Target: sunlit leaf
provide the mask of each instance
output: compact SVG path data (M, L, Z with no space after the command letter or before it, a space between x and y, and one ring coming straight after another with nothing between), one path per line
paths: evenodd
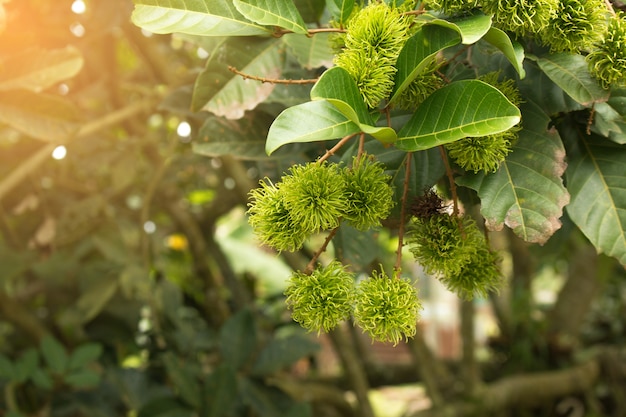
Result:
M380 127L374 126L373 118L370 114L354 80L346 70L340 67L334 67L324 72L311 91L311 100L326 100L333 104L339 111L351 121L359 126L362 131L385 143L393 143L396 139L396 134L394 130L388 127Z
M520 121L520 113L518 108L514 105L497 89L479 80L463 80L454 82L436 91L421 104L408 122L398 133L397 148L407 151L414 151L427 149L466 137L477 137L502 132L512 127Z
M345 116L332 104L326 100L317 100L288 108L281 113L274 121L269 130L265 149L268 155L272 153L281 146L290 143L298 143L336 139L352 134L357 134L360 130L359 126L351 121Z
M457 183L476 190L481 200L481 214L486 218L486 226L491 230L501 230L505 224L525 241L544 244L553 233L561 227L560 219L565 205L569 202L569 195L563 184L562 176L566 166L564 149L558 133L554 130L548 130L549 117L535 104L527 101L522 107L524 129L520 132L519 139L514 146L512 152L502 164L496 173L486 174L467 174L457 179Z
M332 35L328 33L321 33L311 37L303 36L282 36L283 42L288 45L290 52L305 69L312 69L322 67L331 67L333 64L334 53L329 44L329 37Z
M280 78L282 71L284 52L281 41L274 39L251 38L246 40L245 44L237 38L227 41L216 51L212 55L203 71L198 77L195 84L192 100L192 107L193 111L206 110L216 115L232 119L237 119L243 117L245 111L253 109L270 95L276 84L247 79L230 71L229 66L234 67L243 73L268 78Z
M570 204L566 208L569 216L596 248L600 252L616 258L626 266L626 176L626 148L594 134L590 135L566 127L569 164L566 173L567 185L572 197Z
M429 15L425 15L419 19L426 21L427 23L444 27L454 30L461 36L461 42L464 44L473 44L479 40L488 32L491 27L491 17L486 15L481 12L476 12L476 13L448 20L433 17Z
M516 41L511 40L507 33L495 27L491 27L487 33L481 38L499 49L509 61L522 79L526 76L523 66L524 56L524 48Z
M588 70L588 66L583 55L563 53L552 54L538 58L537 62L542 71L556 84L566 92L569 96L582 105L589 106L597 102L605 102L609 97L609 91L602 88L597 80L591 76Z
M131 17L134 24L150 32L162 34L179 32L196 35L211 36L242 36L265 35L270 33L269 29L249 21L236 9L231 0L134 0L135 8Z
M432 60L441 50L459 43L461 39L459 35L456 31L446 27L435 25L426 25L408 40L401 50L396 63L397 70L394 83L394 89L391 95L390 102L393 103L418 75L422 73L426 67L428 67Z
M278 0L233 0L233 4L243 16L252 21L262 25L273 26L277 26L297 33L304 34L308 33L305 22L293 2Z
M46 141L62 143L69 139L79 128L78 119L78 111L74 105L66 99L56 96L45 94L38 94L23 90L0 92L0 121L31 137Z
M79 72L83 64L83 58L79 50L71 45L61 49L49 50L37 47L31 48L0 63L0 90L22 89L39 92L52 86L59 82L73 77Z

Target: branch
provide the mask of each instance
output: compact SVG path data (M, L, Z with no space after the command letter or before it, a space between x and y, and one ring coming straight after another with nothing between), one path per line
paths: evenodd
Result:
M240 76L245 79L249 79L259 81L263 83L282 84L300 85L301 84L312 84L316 83L318 79L302 79L298 80L284 79L274 79L256 76L244 73L239 70L233 66L228 66L228 70Z
M319 158L317 162L320 163L327 159L331 156L335 154L335 152L341 148L344 144L356 135L357 134L352 134L344 137L336 144L321 157Z
M340 226L338 226L329 233L325 240L323 244L315 253L306 267L305 273L310 273L314 270L316 261L319 257L326 249L328 245L332 239L336 234Z

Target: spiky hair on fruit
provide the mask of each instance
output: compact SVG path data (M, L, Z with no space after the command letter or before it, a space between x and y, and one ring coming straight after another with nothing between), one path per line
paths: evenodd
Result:
M426 66L422 72L413 79L406 89L403 90L395 102L395 107L407 110L414 110L428 97L434 92L445 85L444 81L437 72L441 64L435 58L430 61L429 65Z
M395 274L390 278L386 273L374 271L370 277L360 282L357 288L357 294L354 309L354 315L355 323L374 340L386 342L392 342L396 346L401 340L414 337L421 307L417 290L409 279L401 278Z
M387 218L394 205L393 197L394 192L390 184L391 177L385 173L383 165L375 161L372 156L365 154L359 158L354 157L352 167L344 167L342 171L345 180L346 204L342 217L349 222L353 227L359 230L364 230L381 225L381 221Z
M603 0L562 0L558 3L557 11L540 34L541 43L549 46L552 52L566 52L577 53L591 49L594 43L600 41L606 28L607 20L607 9Z
M248 221L256 235L262 243L267 245L279 251L294 251L300 249L309 235L308 231L292 218L291 212L285 205L283 190L279 186L272 183L268 178L260 182L260 187L251 190L249 194L250 200L248 212Z
M350 317L352 312L355 292L355 282L353 274L347 271L343 264L335 260L325 266L319 266L310 274L298 271L293 273L285 290L287 307L292 310L292 318L308 331L327 332L333 329L340 322Z
M425 8L435 10L440 10L444 13L448 15L453 15L458 14L465 13L469 12L478 7L480 2L477 0L428 0L424 2Z
M312 162L302 165L295 165L291 167L288 174L283 176L280 187L283 195L284 205L289 212L293 222L309 233L315 233L323 230L332 229L338 226L341 217L345 209L345 180L338 165L325 162L320 163Z
M476 297L486 297L489 292L497 290L501 287L503 278L500 270L498 266L500 259L499 255L495 252L489 249L485 241L478 249L476 253L471 259L469 263L463 268L459 274L455 275L438 277L440 281L449 290L456 293L460 298L470 300Z
M335 57L335 64L345 69L354 79L364 101L369 108L376 108L382 100L388 97L393 88L396 69L395 64L398 56L405 42L409 36L409 30L412 18L401 13L398 9L391 7L384 2L373 2L359 11L348 23L345 38L345 48Z
M608 88L612 85L626 85L626 20L623 13L618 13L610 19L606 31L602 40L598 43L593 51L589 53L586 57L591 74L598 79L604 88Z
M519 36L534 36L540 32L548 25L555 14L560 0L481 0L482 9L485 14L492 15L494 25L505 31L511 32Z

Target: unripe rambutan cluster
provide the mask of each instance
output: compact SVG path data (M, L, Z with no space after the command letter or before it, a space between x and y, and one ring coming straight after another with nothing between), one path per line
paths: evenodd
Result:
M599 81L606 88L613 84L618 85L626 85L626 20L621 12L610 18L606 31L602 40L596 44L596 48L586 56L590 71Z
M355 160L352 167L343 167L338 164L325 162L319 163L315 162L292 166L287 174L283 176L280 182L275 184L267 180L261 181L259 188L253 189L250 193L251 200L248 211L250 224L261 241L279 251L294 251L300 249L308 237L318 232L336 228L343 219L358 230L364 230L381 225L381 221L388 216L393 206L393 190L389 184L390 177L384 173L383 166L366 155Z
M410 250L414 257L427 273L436 276L447 288L463 298L470 299L476 296L484 296L490 291L498 288L501 282L501 275L497 265L498 257L496 253L490 250L483 234L472 219L467 216L458 216L447 213L441 199L434 191L430 190L416 201L412 208L413 217L409 237Z
M337 326L339 322L353 316L356 324L374 340L397 343L403 339L411 337L415 334L421 306L416 289L409 280L394 276L390 278L383 272L373 272L371 276L355 285L355 276L346 270L345 266L336 260L325 266L318 266L312 273L294 272L285 291L287 305L292 311L292 318L308 331L327 332Z

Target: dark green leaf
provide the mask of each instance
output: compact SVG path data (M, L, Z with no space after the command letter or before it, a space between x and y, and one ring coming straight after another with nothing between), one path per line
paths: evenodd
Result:
M294 0L294 3L299 11L305 22L310 23L319 23L325 8L325 0Z
M201 404L201 389L196 375L199 371L195 365L187 363L182 359L177 357L171 352L167 352L162 357L163 362L167 371L168 376L171 380L177 394L189 405L197 409Z
M157 417L161 416L166 417L188 417L197 416L196 412L190 409L181 403L174 397L159 397L143 405L139 411L136 417Z
M0 123L4 123L31 137L46 141L63 143L79 129L78 119L78 111L74 105L66 99L56 96L44 94L38 94L23 90L16 90L7 92L0 92Z
M289 1L287 2L279 0L233 0L233 4L241 14L248 19L261 25L276 26L289 30L295 33L304 34L308 33L305 22L293 2Z
M288 108L278 116L270 127L265 148L268 155L272 154L278 148L289 143L301 143L341 138L345 136L358 133L361 128L344 116L333 104L326 100L317 100Z
M86 343L79 346L74 350L70 356L68 366L70 370L76 370L82 368L98 359L102 353L102 345L99 343Z
M478 137L501 132L510 128L520 121L520 113L518 108L514 105L497 89L479 80L463 80L454 82L436 91L421 104L408 122L398 133L397 148L407 151L414 151L427 149L466 137Z
M238 370L244 366L249 360L252 354L257 348L256 328L252 314L247 308L240 311L229 319L222 327L220 331L220 350L223 360L233 369Z
M52 390L54 386L54 382L48 372L41 368L37 368L31 376L31 379L35 385L39 388L46 390Z
M442 26L434 25L426 25L409 39L401 50L397 60L397 72L395 78L395 82L394 89L391 95L390 102L393 103L418 75L419 75L428 67L432 60L441 50L459 43L461 39L458 33L454 30Z
M268 386L249 378L242 378L240 381L240 395L244 403L250 406L261 417L271 417L282 416L286 407L289 407L291 402L290 398L276 388Z
M81 369L72 371L65 376L64 379L65 382L76 389L81 389L92 388L96 386L100 383L100 375L96 371L89 369Z
M205 417L227 417L233 415L233 410L238 400L237 376L234 370L224 364L216 368L214 372L209 375L205 381L204 390L204 396L203 400L205 404L206 412L202 414Z
M626 170L626 148L593 134L589 136L566 125L564 132L568 139L566 143L568 147L568 167L566 171L567 186L572 198L566 209L569 216L596 248L598 251L617 258L621 264L626 265L626 180L624 174Z
M88 286L78 299L75 306L81 311L83 322L86 322L92 319L102 311L115 294L119 287L119 283L117 279L110 276L103 276L102 278Z
M154 33L164 34L177 32L205 36L242 36L265 35L270 33L269 29L249 21L237 11L231 0L134 0L135 6L131 19L135 25Z
M457 179L457 183L475 189L481 199L481 212L486 220L486 226L491 230L501 230L505 224L526 242L545 243L553 233L561 227L560 219L565 205L569 202L569 195L563 184L562 177L565 167L565 152L558 133L554 130L548 130L549 117L535 104L527 101L522 107L524 128L521 132L512 152L502 164L497 172L492 174L468 174Z
M284 48L279 39L249 38L244 41L238 38L233 38L228 40L213 52L207 63L205 68L196 80L192 100L192 107L193 111L206 110L216 115L234 119L242 118L246 110L251 110L270 95L274 88L275 84L246 79L230 71L228 67L233 67L246 74L268 78L281 78L284 54Z
M30 348L26 350L14 364L15 374L15 382L22 383L31 378L39 366L39 354L34 348Z
M65 347L57 340L51 336L47 335L41 340L40 351L48 366L52 371L58 374L62 374L66 371L68 364L68 356Z
M4 62L0 67L0 91L21 89L39 92L52 86L61 81L71 78L79 72L83 64L83 59L79 50L71 45L64 48L52 50L48 50L37 47L30 48Z
M12 361L8 359L4 354L0 354L0 378L11 381L16 379L17 375L16 374L16 370Z
M537 59L537 63L543 72L557 85L561 88L572 98L577 102L585 106L590 106L594 103L606 101L609 97L609 91L602 88L597 80L591 76L588 70L588 66L583 56L579 55L564 53L552 54Z
M354 266L359 265L367 265L378 257L380 251L377 242L377 234L374 230L362 231L357 230L347 224L342 224L332 241L338 258L342 260L345 264Z
M488 42L500 50L513 66L519 75L520 79L524 78L526 74L523 66L523 62L525 57L523 47L517 42L511 40L507 33L495 27L491 27L488 32L484 35L482 39Z
M326 0L327 7L332 17L336 21L341 25L345 24L352 13L355 5L355 0Z
M270 375L287 367L304 357L311 355L319 350L319 344L315 343L308 337L296 334L283 337L274 337L261 351L251 372L255 375L263 376Z

